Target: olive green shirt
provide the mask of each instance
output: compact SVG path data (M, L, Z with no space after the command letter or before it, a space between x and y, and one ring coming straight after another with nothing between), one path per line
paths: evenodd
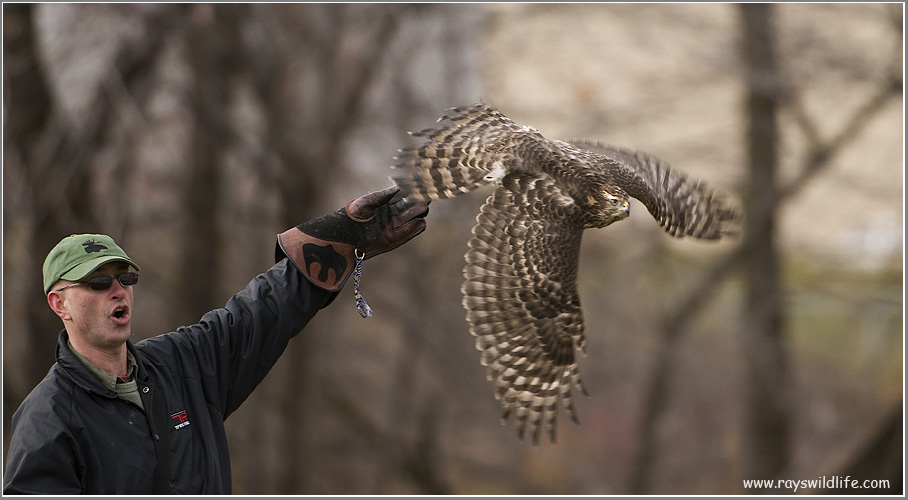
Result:
M133 354L127 350L127 375L126 380L114 375L109 374L104 370L94 364L79 353L70 345L71 350L81 362L108 388L114 392L121 398L136 405L144 411L144 407L138 391L138 387L135 379L137 368L137 364Z

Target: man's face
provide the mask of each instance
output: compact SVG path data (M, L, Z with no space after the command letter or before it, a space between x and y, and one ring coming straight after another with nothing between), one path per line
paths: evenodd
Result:
M111 262L100 267L81 281L87 281L92 278L107 276L114 278L112 285L106 290L93 290L88 284L71 287L61 291L52 291L48 298L52 308L63 320L71 337L76 337L99 349L115 349L121 347L131 335L131 317L134 293L132 286L123 287L115 278L121 274L129 271L129 265L122 262ZM58 290L62 287L74 283L62 280L53 286L52 290ZM52 294L57 294L56 298L49 297Z

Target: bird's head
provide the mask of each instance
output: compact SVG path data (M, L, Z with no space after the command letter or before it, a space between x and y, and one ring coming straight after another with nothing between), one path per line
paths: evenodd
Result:
M593 228L601 228L629 217L629 196L624 190L616 186L605 186L590 193L587 198L585 206L587 215L587 220L586 227Z

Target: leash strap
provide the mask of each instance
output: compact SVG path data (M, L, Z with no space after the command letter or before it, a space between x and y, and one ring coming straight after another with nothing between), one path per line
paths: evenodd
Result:
M366 302L359 290L360 281L362 276L362 262L366 253L356 249L354 253L356 258L354 273L354 292L355 304L360 315L363 319L372 317L373 313L372 309Z

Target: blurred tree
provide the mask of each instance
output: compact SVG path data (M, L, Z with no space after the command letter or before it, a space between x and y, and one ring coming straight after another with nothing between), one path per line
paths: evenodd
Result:
M745 403L747 448L745 478L773 478L788 464L790 444L791 385L783 321L783 295L780 279L776 221L779 207L778 184L777 180L779 143L778 107L786 97L785 87L777 58L776 39L772 4L743 4L739 6L743 29L743 44L747 89L745 114L747 122L747 146L749 170L743 268L746 286L745 313L742 319L745 360Z
M745 316L742 320L747 359L746 406L749 442L747 477L772 478L786 465L789 442L789 383L782 319L783 315L775 221L780 197L777 193L776 172L778 165L779 130L777 120L777 107L784 94L774 43L772 6L767 4L741 4L740 9L745 72L746 100L745 112L749 175L746 191L744 239L739 250L730 254L713 269L665 321L656 355L655 368L644 401L641 425L641 444L630 481L631 492L647 493L653 477L656 454L656 423L668 404L669 394L667 390L680 337L691 318L696 314L736 264L743 268L747 293Z
M790 400L793 382L789 372L784 320L785 316L776 220L784 203L792 199L815 177L832 164L832 160L859 137L891 100L901 95L901 13L893 8L891 18L883 20L896 34L888 62L871 92L828 139L821 136L815 120L807 114L801 98L808 91L787 80L776 44L773 6L765 4L742 4L737 7L741 29L746 95L744 112L749 175L745 187L745 238L741 245L714 265L665 318L642 408L639 448L629 478L629 490L638 494L649 493L658 471L655 464L659 455L658 424L671 400L668 388L678 362L678 349L691 321L704 307L732 271L743 270L747 293L747 310L742 322L744 330L744 351L748 357L744 397L747 419L745 433L749 447L745 452L747 469L741 472L747 478L774 478L790 464L792 404ZM800 162L797 175L785 184L778 180L780 136L778 117L781 108L792 114L798 127L807 139L807 150Z
M59 101L51 93L46 63L37 46L35 4L4 4L4 78L6 121L4 128L4 170L14 170L26 191L13 206L4 196L4 227L15 227L19 247L24 248L25 270L17 296L23 300L26 313L22 329L16 332L16 340L26 345L20 351L26 360L16 377L4 376L4 429L8 429L9 419L21 400L42 378L52 363L58 333L63 325L48 311L41 284L35 277L42 275L43 258L60 239L73 233L97 231L99 207L95 168L101 151L116 120L116 96L100 85L93 90L87 115L74 117L54 105ZM137 45L122 44L114 55L110 74L102 75L101 80L117 79L129 88L147 76L144 70L158 57L164 30L150 30L150 36ZM149 17L148 23L155 25L164 21L158 17ZM15 221L8 220L15 214Z
M191 76L192 86L186 97L192 121L187 164L181 204L184 208L181 276L192 278L183 280L172 297L174 309L183 323L196 321L202 312L221 306L218 293L219 277L222 273L224 238L221 234L218 215L223 209L223 182L226 158L236 140L230 117L232 91L238 71L243 67L234 43L240 38L240 22L248 17L245 5L192 4L177 7L188 20L184 34L187 60Z
M265 149L273 160L274 170L262 169L263 180L274 188L279 200L281 227L291 227L319 214L330 197L324 188L344 179L347 174L343 151L345 143L363 116L367 95L372 89L396 33L399 16L409 6L371 7L361 8L349 5L311 5L301 9L282 6L270 11L258 10L257 22L276 28L257 45L244 44L241 50L249 68L257 70L250 76L266 115ZM285 492L312 491L314 463L318 458L314 443L319 431L307 413L313 400L322 396L319 386L318 343L308 341L291 343L276 371L278 377L298 381L292 390L284 390L276 396L276 409L282 416L282 437L274 443L281 458L272 471L252 477L275 477L272 484L257 484L261 491ZM322 320L322 327L330 331L334 322L329 318ZM301 53L306 64L302 67L292 59ZM279 29L296 22L304 29ZM295 79L300 80L307 91L301 94ZM260 469L260 465L248 463L252 469Z
M62 231L56 217L85 217L89 197L68 198L63 191L85 185L77 172L73 172L72 182L44 182L54 159L47 151L54 147L53 141L58 143L56 147L62 147L62 132L50 136L54 120L48 86L37 52L34 29L34 6L29 4L4 4L4 100L8 103L4 128L4 169L16 170L28 186L34 185L32 197L40 202L34 204L42 208L20 206L7 207L9 197L4 197L4 226L8 227L13 210L35 223L23 224L17 238L23 247L36 249L28 267L40 273L42 262L39 255L47 253L57 242ZM25 304L24 328L16 334L24 345L20 352L28 361L22 366L28 372L19 374L24 383L16 384L13 377L4 376L4 402L5 450L8 445L9 435L7 424L12 414L33 385L28 385L43 378L48 366L48 353L53 351L60 323L46 313L46 305L42 302ZM36 298L42 295L41 284L34 280L22 283L19 293ZM76 200L77 206L67 207L63 210L49 208ZM30 229L36 224L49 228L47 232Z

